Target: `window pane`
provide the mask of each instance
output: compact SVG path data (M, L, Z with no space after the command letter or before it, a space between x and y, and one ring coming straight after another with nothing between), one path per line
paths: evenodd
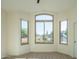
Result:
M45 22L45 38L46 40L44 41L48 42L52 42L53 41L52 36L53 38L53 32L52 27L53 29L53 23L51 22Z
M23 20L21 22L21 43L23 44L28 43L28 22Z
M37 15L36 18L36 43L53 43L53 21L50 20L53 20L53 17L49 15Z
M42 22L36 22L36 42L43 42L44 30L44 23Z
M67 21L62 21L61 24L61 43L67 44Z
M36 15L36 20L53 20L53 17L49 15L38 15L37 17Z

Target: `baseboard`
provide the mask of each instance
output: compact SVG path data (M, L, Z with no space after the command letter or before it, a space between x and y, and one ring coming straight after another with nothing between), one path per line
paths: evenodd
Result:
M0 59L6 59L8 57L3 57Z
M74 59L78 59L76 57L72 57Z
M71 57L73 58L71 59L78 59L75 57L73 57L67 54L61 52L55 51L49 51L51 52L47 51L46 52L44 51L45 52L40 51L42 52L36 51L32 51L27 53L16 55L10 55L6 57L1 58L1 59L5 59L5 58L9 57L13 56L11 57L16 57L22 55L24 55L30 53L58 53L70 56Z
M29 53L31 52L25 52L27 53L23 53L15 55L10 55L7 57L12 57L10 56L15 57L22 55L24 55Z
M57 52L55 51L31 51L29 52L34 52L39 53L37 52L41 53L50 52Z

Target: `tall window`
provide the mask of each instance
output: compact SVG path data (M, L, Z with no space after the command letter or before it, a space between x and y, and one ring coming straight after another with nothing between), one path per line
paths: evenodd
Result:
M67 20L63 20L65 21L61 21L60 24L60 44L67 44L68 42L68 24Z
M30 43L28 42L29 38L29 34L28 25L28 21L24 20L21 20L21 43L22 45Z
M37 15L36 18L35 23L36 21L35 25L36 23L36 27L35 30L36 28L35 39L35 43L53 43L54 39L53 40L54 35L53 37L54 34L53 29L53 20L54 20L53 16L49 15Z

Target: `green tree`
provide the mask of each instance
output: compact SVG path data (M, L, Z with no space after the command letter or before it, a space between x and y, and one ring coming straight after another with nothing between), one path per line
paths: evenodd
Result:
M22 30L21 28L21 36L22 38L27 37L27 31L24 27Z
M64 34L67 35L67 28Z

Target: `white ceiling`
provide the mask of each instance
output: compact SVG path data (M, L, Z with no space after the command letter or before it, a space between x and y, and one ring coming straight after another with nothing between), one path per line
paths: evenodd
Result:
M45 10L46 11L58 12L67 10L75 7L76 5L76 0L40 0L40 3L39 4L35 3L38 1L36 0L2 0L1 3L2 9L4 9L8 11L17 11L30 12L43 11Z

